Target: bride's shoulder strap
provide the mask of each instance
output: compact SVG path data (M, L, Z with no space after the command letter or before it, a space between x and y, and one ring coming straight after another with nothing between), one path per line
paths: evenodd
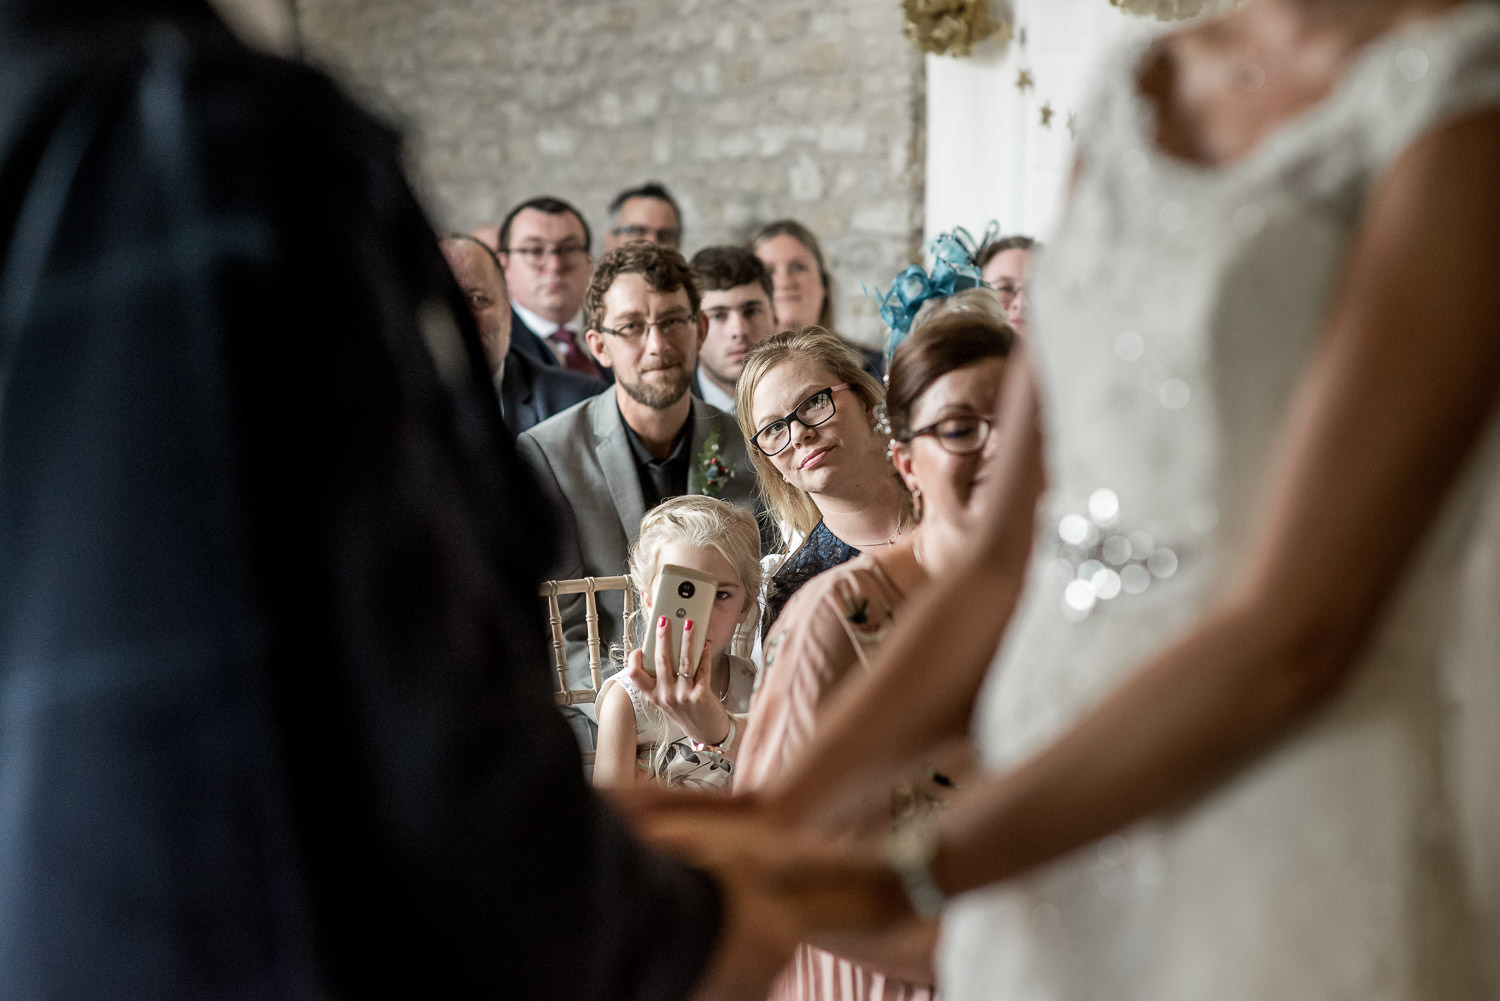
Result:
M1389 164L1421 136L1466 115L1500 106L1500 4L1486 0L1471 0L1448 14L1396 33L1379 44L1364 68L1368 76L1362 81L1363 104L1374 125L1369 134L1376 163Z

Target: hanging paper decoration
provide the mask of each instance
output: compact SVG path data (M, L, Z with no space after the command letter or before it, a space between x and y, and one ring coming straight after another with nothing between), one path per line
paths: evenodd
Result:
M988 0L904 0L905 15L902 32L923 52L956 56L971 56L974 44L992 37L1003 43L1012 37L1010 23L991 19L987 13Z

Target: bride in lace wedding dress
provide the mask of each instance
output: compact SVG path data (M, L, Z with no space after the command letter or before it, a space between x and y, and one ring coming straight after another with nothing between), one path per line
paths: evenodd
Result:
M1008 386L1001 426L1013 431L991 490L991 511L1030 507L1038 450L1049 480L1035 520L993 517L956 544L953 570L888 642L872 683L831 711L802 768L766 806L768 814L810 824L846 789L973 721L990 775L968 787L900 866L913 897L959 894L945 910L942 990L947 1001L1289 1001L1475 1001L1500 997L1500 248L1500 3L1444 0L1250 0L1231 13L1113 54L1086 113L1069 205L1037 273L1033 382ZM973 611L1015 607L1007 628ZM1028 433L1033 405L1044 433Z

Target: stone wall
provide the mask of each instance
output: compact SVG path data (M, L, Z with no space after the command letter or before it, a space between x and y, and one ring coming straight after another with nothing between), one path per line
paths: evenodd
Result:
M465 229L500 219L509 206L533 194L552 193L577 204L597 233L604 228L606 204L617 191L650 179L663 181L683 205L688 253L710 243L739 241L759 222L782 216L797 217L820 235L834 273L837 324L848 336L878 344L881 325L860 284L885 284L918 250L922 227L925 98L923 61L901 34L900 3L861 0L553 0L296 0L298 27L307 53L398 120L408 132L415 178L441 227Z

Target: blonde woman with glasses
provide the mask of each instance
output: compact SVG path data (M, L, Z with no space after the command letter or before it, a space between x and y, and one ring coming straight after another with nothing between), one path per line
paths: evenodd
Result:
M790 536L801 541L767 583L762 637L767 636L788 597L812 576L868 551L889 548L909 526L909 498L886 457L887 438L877 429L877 412L885 399L881 384L862 367L860 357L838 337L818 326L775 335L751 352L737 385L737 416L757 477L758 491L767 510Z

